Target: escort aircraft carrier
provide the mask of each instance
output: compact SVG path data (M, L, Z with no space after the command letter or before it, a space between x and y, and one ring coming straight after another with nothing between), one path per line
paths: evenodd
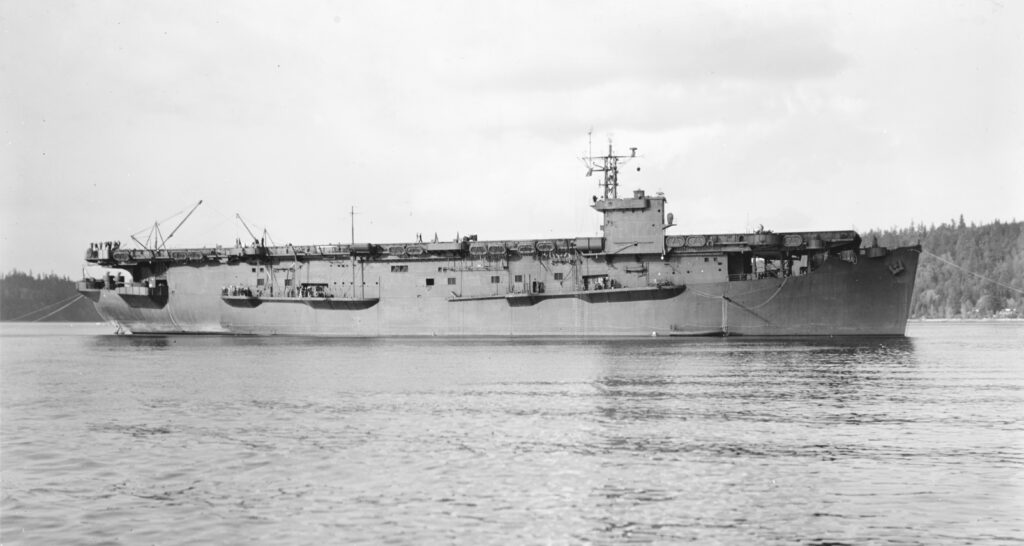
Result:
M606 156L585 158L590 172L602 174L602 195L593 197L592 208L603 217L602 236L515 240L462 237L452 241L357 243L267 246L263 237L215 248L169 248L162 237L152 237L130 249L111 242L91 244L85 258L94 276L78 282L78 290L93 301L99 313L124 333L353 336L688 336L711 335L788 336L904 335L921 247L887 248L863 244L856 231L841 229L836 231L666 234L674 224L663 194L649 195L641 190L619 197L619 166L636 155L615 155L610 145Z

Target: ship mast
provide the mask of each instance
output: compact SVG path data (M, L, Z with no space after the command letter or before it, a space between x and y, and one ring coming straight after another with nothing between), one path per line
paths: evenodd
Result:
M355 284L356 274L355 269L356 259L354 233L354 205L350 209L350 219L351 239L350 254L352 277L352 298L356 299Z
M600 172L604 173L603 181L598 184L603 187L603 199L617 199L618 177L618 168L621 162L623 164L636 157L636 147L630 148L631 154L627 156L623 155L615 155L612 144L609 138L608 153L604 156L596 157L590 152L588 156L582 159L587 168L587 176L591 176L595 172Z
M365 264L360 260L360 294L357 296L355 288L356 278L356 266L357 260L354 233L354 217L355 215L354 206L350 207L351 237L350 255L352 274L352 292L351 297L354 299L361 298L365 298Z

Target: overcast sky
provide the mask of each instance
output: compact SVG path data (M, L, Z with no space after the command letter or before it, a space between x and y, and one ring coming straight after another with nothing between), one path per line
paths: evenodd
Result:
M91 241L119 240L205 200L172 241L173 245L229 245L246 235L235 212L279 243L307 244L349 241L349 207L356 207L356 240L379 243L476 233L483 239L596 235L601 216L588 207L599 179L586 177L581 161L593 127L594 149L637 147L640 155L621 176L624 190L664 191L679 226L669 233L737 232L761 225L776 231L883 227L948 221L962 213L969 221L1024 219L1024 9L1009 0L961 2L654 2L444 1L364 2L144 1L95 2L0 0L0 267L80 276L83 252Z

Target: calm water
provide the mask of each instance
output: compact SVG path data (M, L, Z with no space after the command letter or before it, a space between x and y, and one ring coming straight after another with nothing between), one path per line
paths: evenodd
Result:
M2 544L386 543L390 544L781 543L1021 543L1024 531L1024 323L998 323L912 323L908 339L823 340L661 339L594 341L534 340L332 340L301 338L116 337L109 326L4 324L0 338Z

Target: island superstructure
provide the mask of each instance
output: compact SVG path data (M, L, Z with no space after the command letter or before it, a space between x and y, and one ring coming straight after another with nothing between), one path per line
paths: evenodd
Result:
M103 269L101 275L78 282L78 290L93 301L99 313L122 331L138 334L213 334L359 336L652 336L735 335L782 336L905 335L920 247L861 247L861 237L852 230L784 232L666 234L674 224L663 194L649 195L641 189L619 197L619 165L636 154L616 155L610 144L606 155L586 158L590 173L601 173L602 194L592 198L591 207L603 216L602 236L514 240L465 237L452 241L364 243L268 246L254 235L252 243L210 248L170 248L158 243L131 249L108 243L90 245L85 262Z

